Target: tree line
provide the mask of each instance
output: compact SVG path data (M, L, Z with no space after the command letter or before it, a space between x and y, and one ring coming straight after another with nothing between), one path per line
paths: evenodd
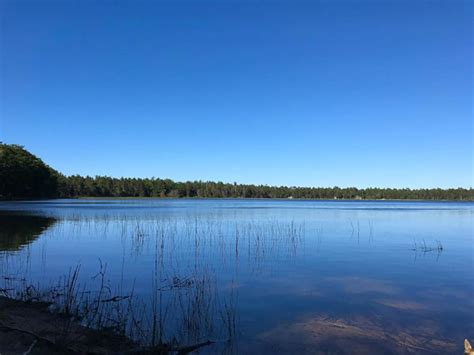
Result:
M474 200L474 192L473 188L439 189L413 189L373 188L359 189L355 187L342 188L338 187L297 187L258 185L202 181L196 181L176 182L170 179L150 178L116 178L104 176L97 176L93 177L76 175L64 176L45 164L41 160L18 145L0 144L0 197L7 198L92 197L127 197L218 198L283 198L312 199L409 199L432 200Z
M473 190L461 188L453 189L406 189L374 188L360 189L353 187L346 188L334 187L327 188L315 187L296 187L257 185L204 181L175 182L169 179L149 178L142 179L132 178L114 178L103 176L94 177L74 175L65 178L66 182L62 187L61 196L134 197L171 197L180 198L184 197L213 198L287 198L310 199L413 199L436 200L472 200L474 196Z
M17 145L2 144L0 141L0 198L6 199L29 198L46 198L59 195L59 180L63 177L56 171L47 165L40 159L29 152L22 147Z

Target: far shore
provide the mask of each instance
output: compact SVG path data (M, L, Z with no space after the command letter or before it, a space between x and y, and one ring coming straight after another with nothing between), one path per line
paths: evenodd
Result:
M115 196L75 196L73 197L39 198L6 199L0 197L0 202L18 202L39 201L62 200L240 200L269 201L273 200L278 201L318 201L335 202L339 201L364 202L442 202L465 203L472 203L474 200L462 199L389 199L358 199L354 198L350 199L344 198L327 199L305 198L274 198L252 197L181 197L135 196L125 196L121 197Z

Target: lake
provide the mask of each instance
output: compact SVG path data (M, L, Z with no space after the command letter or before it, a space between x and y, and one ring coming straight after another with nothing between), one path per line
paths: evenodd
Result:
M216 343L200 349L199 353L280 353L287 354L322 353L427 353L462 354L464 338L474 339L473 203L437 202L256 200L223 199L80 199L16 202L0 202L0 287L11 295L31 284L36 292L46 292L74 275L75 288L91 296L105 287L109 295L123 296L140 330L131 336L149 340L190 344L210 339Z

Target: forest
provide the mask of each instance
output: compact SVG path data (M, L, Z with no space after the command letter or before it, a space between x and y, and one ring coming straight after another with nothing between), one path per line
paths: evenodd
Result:
M387 199L434 200L459 200L474 201L474 190L465 188L439 189L441 188L423 189L369 188L361 189L354 187L309 187L277 186L242 184L205 181L196 181L176 182L170 179L150 178L120 178L104 176L84 176L76 175L66 176L48 166L39 158L29 152L21 146L0 143L0 199L54 198L91 197L140 197L185 198L278 198L285 199L289 198L302 199L360 199L364 200Z

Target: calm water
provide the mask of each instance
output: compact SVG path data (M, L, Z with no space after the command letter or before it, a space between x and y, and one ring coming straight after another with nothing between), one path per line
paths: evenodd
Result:
M119 294L133 293L145 328L151 328L154 313L160 326L154 332L165 341L175 338L182 343L216 339L217 344L201 349L201 353L365 353L463 353L463 338L474 340L473 203L415 202L228 200L127 200L59 200L0 204L0 266L3 288L17 287L21 280L46 289L80 265L79 283L89 289L97 288L97 276L101 263L111 290Z

